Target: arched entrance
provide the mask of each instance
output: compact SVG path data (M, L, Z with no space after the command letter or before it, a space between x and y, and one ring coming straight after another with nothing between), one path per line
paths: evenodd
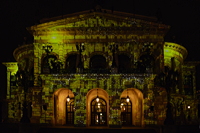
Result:
M131 126L132 124L132 103L130 100L128 103L126 98L121 98L121 106L120 104L121 112L121 116L122 126Z
M103 89L99 88L94 88L96 89L92 89L87 93L86 100L86 125L89 126L97 125L108 126L108 120L109 120L107 116L108 116L109 112L109 107L108 109L109 101L109 96L107 92ZM99 98L99 102L96 101L97 95ZM97 121L98 119L98 123Z
M123 126L130 125L139 126L143 126L144 124L144 119L143 102L143 95L141 91L137 89L133 88L128 88L122 92L121 97L121 117ZM129 102L126 101L127 97L129 97Z
M73 120L74 122L74 106L73 108L74 104L74 96L73 92L69 89L63 88L56 90L53 96L54 102L54 124L57 125L70 125L74 123ZM68 95L70 99L67 102Z
M107 124L107 115L106 111L107 113L106 107L107 109L107 105L105 100L101 98L100 97L98 102L96 99L96 98L92 100L91 105L91 125L96 126L106 126Z
M74 123L74 109L75 111L74 106L74 99L70 99L70 101L66 101L66 125L73 125Z

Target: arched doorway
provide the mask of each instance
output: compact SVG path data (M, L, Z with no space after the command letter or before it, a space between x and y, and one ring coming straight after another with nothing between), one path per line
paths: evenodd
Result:
M66 125L73 125L74 123L74 99L70 99L70 101L66 101Z
M122 98L121 101L121 106L120 104L121 112L121 116L122 126L131 126L132 124L132 102L130 101L127 102L126 98Z
M109 118L108 119L109 109L108 107L109 103L109 96L107 92L103 89L99 88L94 88L96 89L90 89L92 90L88 91L86 98L86 125L88 126L99 125L104 126L108 126L108 122ZM95 124L95 120L101 120L105 121L98 125L96 122ZM99 102L96 101L97 95L99 98ZM99 110L101 109L101 111ZM96 119L95 117L96 115ZM100 102L100 105L99 104ZM100 106L100 109L99 108Z
M57 125L67 125L65 124L69 125L74 124L74 96L73 92L69 89L63 88L56 90L53 96L54 102L54 124ZM69 95L70 100L68 102L67 99Z
M105 100L101 98L100 97L98 102L96 99L96 98L92 100L91 105L91 125L94 126L106 126L107 124L107 105Z
M143 126L144 124L144 119L143 102L143 95L141 91L135 88L128 88L122 92L121 97L121 106L122 104L126 105L124 106L126 111L125 111L121 109L121 117L123 117L123 126L130 125L139 126ZM129 103L128 101L127 103L126 99L128 96L130 99Z

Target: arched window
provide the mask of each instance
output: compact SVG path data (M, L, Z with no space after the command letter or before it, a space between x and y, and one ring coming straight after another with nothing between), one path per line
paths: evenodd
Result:
M67 72L70 73L76 73L76 66L77 58L77 54L72 54L71 56L70 54L66 61L66 66L65 64Z
M52 72L53 68L54 66L55 68L54 63L54 61L58 58L54 55L47 55L49 56L45 56L42 61L42 65L41 69L43 74L47 74Z
M127 102L126 99L127 98L122 98L121 101L121 106L120 104L121 110L121 115L122 125L124 126L128 126L132 125L132 105L131 101Z
M96 73L100 73L104 71L107 67L107 65L105 57L101 55L94 55L90 60L90 68L92 72Z
M98 103L96 100L96 98L92 100L91 105L91 125L92 125L96 126L94 125L102 126L100 125L104 126L107 125L107 110L106 112L107 108L107 105L104 99L100 98L99 99Z
M66 102L66 124L69 125L73 125L74 123L74 99L72 99L68 102Z
M130 71L131 67L131 60L128 56L124 54L120 54L119 56L118 54L118 60L119 68L118 69L119 73L125 73L129 71Z

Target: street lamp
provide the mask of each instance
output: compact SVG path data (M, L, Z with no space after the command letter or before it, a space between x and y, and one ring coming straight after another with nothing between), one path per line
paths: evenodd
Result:
M98 88L97 90L97 93L96 102L99 102L98 92Z
M127 90L127 96L126 101L129 102L130 100L129 96L128 95L128 88Z
M70 100L69 93L69 89L68 91L67 102L71 101Z
M79 59L77 67L77 73L79 73L83 72L84 66L83 67L83 62L81 58L81 51L82 53L85 49L84 43L80 43L79 45L77 42L76 47L76 48L79 53Z
M166 89L167 95L167 103L166 118L164 122L165 125L173 125L174 123L174 121L172 111L172 107L170 103L170 98L171 100L170 95L171 97L170 93L172 93L171 89L175 89L175 88L178 83L178 72L173 70L172 68L171 70L166 67L165 68L165 72L160 74L156 79L157 79L156 84L161 87L164 87Z
M25 71L21 70L23 71L18 71L17 73L17 77L18 85L23 87L24 92L24 96L23 109L23 114L21 119L20 120L21 123L30 123L30 120L28 116L27 101L27 96L26 96L28 92L29 82L29 75L27 71Z
M192 112L190 112L191 106L189 105L187 106L188 110L188 119L189 123L191 119L190 113Z

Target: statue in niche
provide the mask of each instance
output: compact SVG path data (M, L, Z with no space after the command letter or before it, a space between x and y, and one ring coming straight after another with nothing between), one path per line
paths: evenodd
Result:
M49 60L50 73L60 73L61 67L62 69L63 64L60 60L53 58L49 58L48 62Z
M42 64L42 73L52 73L52 71L54 64L53 65L54 60L58 59L57 58L55 55L46 55L48 56L44 57Z

